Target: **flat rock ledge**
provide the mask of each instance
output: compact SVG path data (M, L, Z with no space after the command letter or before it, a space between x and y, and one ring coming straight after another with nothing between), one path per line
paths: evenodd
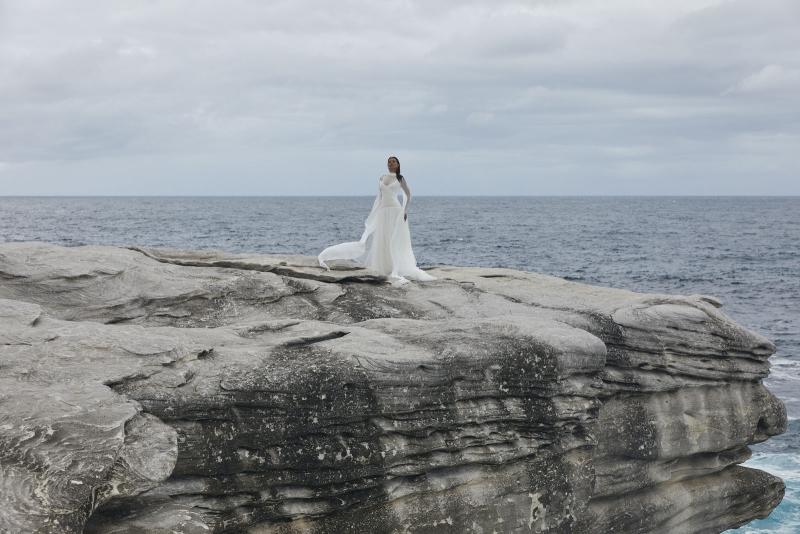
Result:
M726 316L713 296L647 294L577 283L551 276L502 268L439 267L429 270L438 280L394 287L381 275L346 264L325 272L311 256L250 255L160 248L100 246L63 247L42 242L0 243L0 532L119 534L165 533L479 533L534 532L585 533L717 533L768 515L784 496L784 482L768 473L740 466L751 454L748 446L786 431L785 406L762 385L775 345Z

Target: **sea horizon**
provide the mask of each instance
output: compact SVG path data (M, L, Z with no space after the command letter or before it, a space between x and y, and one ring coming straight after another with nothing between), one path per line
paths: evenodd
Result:
M551 194L535 195L430 195L413 194L413 198L800 198L800 195L763 195L741 194L699 195L695 194L663 195L620 194L598 195L555 195ZM0 195L0 198L337 198L374 197L376 194L352 195L249 195L245 194L239 195L184 195L179 195Z

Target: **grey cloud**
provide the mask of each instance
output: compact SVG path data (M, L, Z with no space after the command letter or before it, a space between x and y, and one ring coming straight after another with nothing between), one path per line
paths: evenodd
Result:
M462 166L461 194L609 193L800 193L792 161L800 134L798 79L800 75L800 7L792 0L739 1L681 0L663 3L634 1L498 2L261 2L238 0L227 3L181 0L162 2L0 2L0 195L60 191L81 193L368 194L372 174L382 171L386 152L402 154L405 173L420 175L421 194L447 193L457 186L448 175ZM299 189L291 191L282 177L305 174L313 178ZM313 177L321 162L339 174L339 181ZM159 172L161 176L132 183L127 176ZM269 177L253 170L269 168Z

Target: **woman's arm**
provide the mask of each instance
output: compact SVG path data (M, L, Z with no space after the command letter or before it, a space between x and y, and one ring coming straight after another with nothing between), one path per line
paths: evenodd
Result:
M404 208L404 220L407 220L408 208L410 202L411 196L411 192L406 182L405 178L399 182L402 188L406 195L406 202Z

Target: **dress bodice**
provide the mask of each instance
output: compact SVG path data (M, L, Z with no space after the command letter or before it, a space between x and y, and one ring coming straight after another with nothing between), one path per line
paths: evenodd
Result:
M379 177L380 201L380 207L397 207L402 206L397 197L398 194L402 189L399 182L394 175L389 174L385 174ZM391 182L387 177L391 176ZM390 182L387 186L386 182Z

